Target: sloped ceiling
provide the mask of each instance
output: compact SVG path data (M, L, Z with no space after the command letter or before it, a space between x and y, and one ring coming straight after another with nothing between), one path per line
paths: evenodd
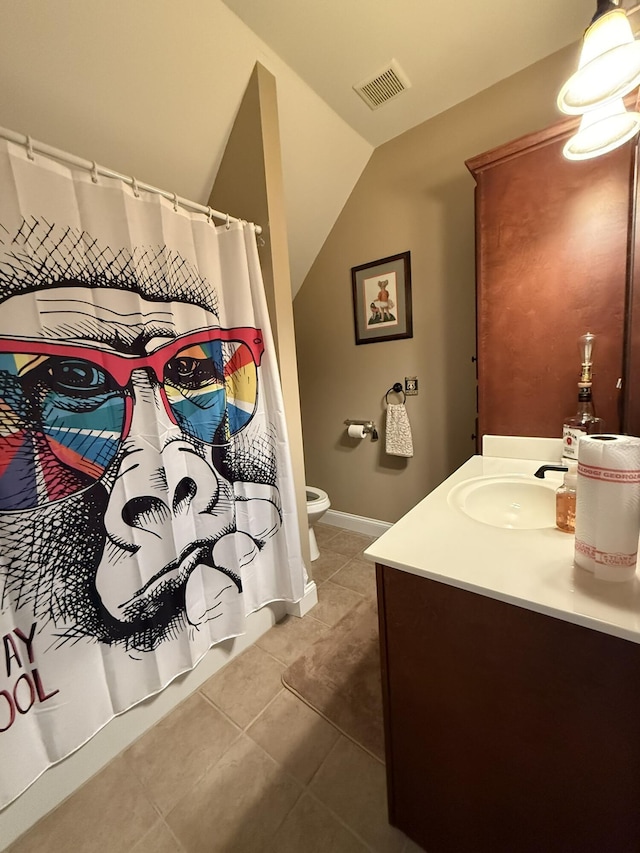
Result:
M457 0L456 4L434 0L327 0L314 2L295 0L223 0L258 35L355 130L375 147L579 39L596 9L595 0L483 0ZM351 87L376 74L394 57L412 83L411 88L372 112Z
M35 0L0 0L3 21L0 30L0 125L202 203L206 203L232 124L256 60L275 74L278 91L293 292L298 290L375 146L578 38L592 13L592 0L538 0L526 4L505 0L461 0L454 6L433 0L327 0L317 3L291 0L163 0L68 0L58 3ZM350 88L395 56L413 83L411 90L372 113Z
M65 0L59 3L39 0L0 0L0 125L200 203L206 203L238 108L256 61L260 61L277 79L293 288L296 292L372 152L372 146L353 130L257 36L219 0ZM230 210L231 215L242 217L242 211Z

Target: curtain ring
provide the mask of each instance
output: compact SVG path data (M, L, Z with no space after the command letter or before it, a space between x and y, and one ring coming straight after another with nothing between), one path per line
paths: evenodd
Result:
M209 205L207 208L207 221L210 226L214 225L213 224L212 217L212 209Z
M177 195L174 191L173 196L173 203L174 211L177 212L179 208Z
M27 156L30 161L34 161L35 158L31 136L27 135L26 138L26 150Z
M94 184L99 182L98 181L98 171L96 161L92 161L91 175L91 179Z
M226 215L226 222L225 226L226 230L229 230L230 228L230 217L228 213Z
M132 185L133 193L136 198L140 198L140 194L137 179L134 177L132 177Z

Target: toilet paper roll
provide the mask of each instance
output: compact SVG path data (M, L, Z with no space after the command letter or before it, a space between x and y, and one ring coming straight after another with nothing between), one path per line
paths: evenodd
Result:
M349 437L357 439L361 439L366 436L365 429L363 425L352 425L354 424L348 426L348 433Z
M575 564L592 572L599 578L614 581L630 580L635 575L640 531L640 438L617 435L581 436L578 447L578 468L576 498Z

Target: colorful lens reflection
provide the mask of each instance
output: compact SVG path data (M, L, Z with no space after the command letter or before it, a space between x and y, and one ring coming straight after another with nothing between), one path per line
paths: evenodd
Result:
M242 343L213 341L186 348L177 354L166 366L164 376L164 386L169 404L177 422L185 433L208 444L221 445L228 443L231 437L246 425L254 413L257 400L257 371L249 348Z
M125 413L125 395L102 368L82 359L24 354L1 353L0 358L0 510L21 510L48 504L81 490L100 478L117 453L124 427Z

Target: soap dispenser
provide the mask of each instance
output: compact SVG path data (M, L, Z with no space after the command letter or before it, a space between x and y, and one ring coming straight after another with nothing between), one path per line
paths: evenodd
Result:
M564 460L568 468L564 475L564 483L556 490L556 525L558 529L568 533L575 533L576 490L577 478L577 462L569 460Z

